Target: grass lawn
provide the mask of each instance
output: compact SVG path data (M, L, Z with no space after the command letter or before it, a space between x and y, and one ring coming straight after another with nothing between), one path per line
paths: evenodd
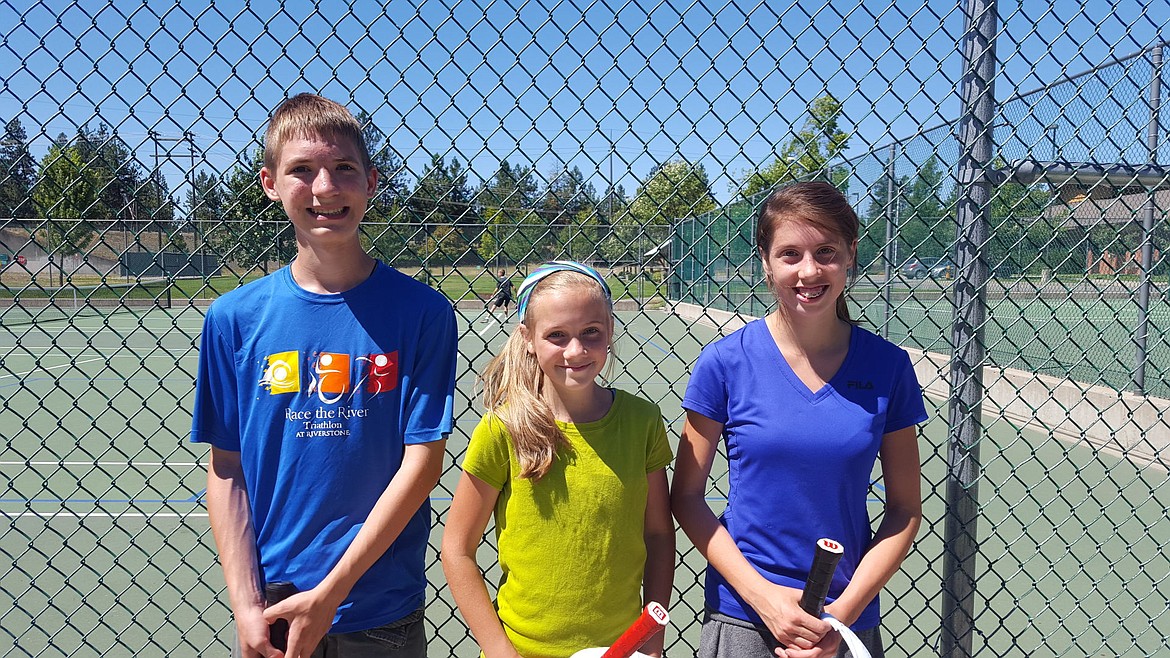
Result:
M263 276L263 271L253 271L203 278L154 279L145 278L137 282L119 277L72 277L63 286L35 284L26 279L22 282L4 282L0 287L0 298L44 299L65 297L89 299L156 298L169 292L173 304L182 304L184 300L209 300ZM473 266L433 268L424 274L419 267L401 268L403 272L436 288L454 302L471 299L488 300L496 289L496 278L490 270ZM615 299L665 297L665 284L633 271L604 269L600 271L605 276ZM523 279L524 271L515 271L512 277L515 290Z

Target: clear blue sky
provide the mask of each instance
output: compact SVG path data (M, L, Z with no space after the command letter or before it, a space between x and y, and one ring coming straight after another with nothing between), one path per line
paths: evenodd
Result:
M184 190L178 168L189 166L188 147L170 142L188 130L196 136L195 166L226 173L263 127L272 109L288 94L315 91L371 113L416 179L434 152L469 163L477 176L490 177L499 161L533 165L543 174L577 165L602 193L611 174L631 193L654 164L679 157L704 164L718 199L727 200L746 169L766 165L803 120L808 102L829 91L844 102L843 127L853 134L851 156L957 117L958 39L963 29L961 13L948 1L692 3L502 0L490 2L372 2L311 4L306 2L194 3L89 0L70 5L55 0L21 12L10 3L0 4L0 121L19 116L40 156L53 136L101 118L129 142L147 168L154 162L153 130L165 138L156 148L175 153L162 167L173 190ZM1001 33L996 46L1004 72L995 85L1000 99L1136 51L1170 34L1170 0L1058 2L1000 2Z

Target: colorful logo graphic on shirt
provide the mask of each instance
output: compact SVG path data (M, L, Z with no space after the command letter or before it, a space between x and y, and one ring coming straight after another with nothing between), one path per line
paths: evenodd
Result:
M299 365L299 354L296 350L272 354L268 356L264 373L260 383L262 387L267 388L272 395L298 392L300 388Z
M368 393L377 394L395 389L398 384L398 353L395 351L390 353L374 354L359 358L367 362L368 372L365 383L365 389Z
M335 403L351 390L350 385L351 379L350 358L348 354L323 352L317 354L312 365L313 380L310 385L309 392L316 393L321 401L327 403Z
M375 395L396 390L399 384L399 355L397 351L384 353L376 353L352 357L346 353L318 352L308 358L305 364L309 379L307 393L318 397L321 402L334 405L347 397L351 398L360 391ZM260 385L273 395L298 392L302 390L300 371L300 351L287 351L267 355Z

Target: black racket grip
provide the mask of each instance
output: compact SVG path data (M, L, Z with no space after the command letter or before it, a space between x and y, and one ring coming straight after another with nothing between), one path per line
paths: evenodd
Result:
M819 618L823 610L824 603L828 594L835 570L843 554L843 548L840 543L828 538L818 540L812 566L800 602L800 607L809 614Z
M266 605L270 606L295 594L299 591L291 582L285 581L269 583L265 586L265 595ZM269 626L270 643L282 652L287 650L287 646L289 626L288 621L284 619L278 619Z

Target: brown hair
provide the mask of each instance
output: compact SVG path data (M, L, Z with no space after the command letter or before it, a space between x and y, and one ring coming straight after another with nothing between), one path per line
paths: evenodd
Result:
M294 138L328 137L333 139L350 141L357 149L367 172L373 167L360 125L348 109L336 102L311 93L301 93L286 100L275 111L266 130L264 149L264 166L273 169L279 160L280 150L287 141Z
M517 325L500 353L489 362L480 377L483 387L483 398L486 409L497 416L508 431L520 466L519 477L538 481L548 472L560 449L569 447L568 441L556 423L553 411L543 395L545 379L535 356L528 351L521 325ZM608 304L605 292L595 280L584 274L572 271L558 271L545 277L533 288L523 323L530 331L534 326L536 313L547 313L549 309L538 306L534 314L533 303L546 293L561 290L586 290Z
M756 242L761 258L766 258L778 225L786 221L806 222L841 239L849 247L853 260L849 275L856 275L856 253L853 247L859 238L859 219L843 194L832 185L821 180L796 183L776 190L770 194L760 207L757 215ZM850 316L845 293L836 299L836 310L838 318L850 323L854 322Z

